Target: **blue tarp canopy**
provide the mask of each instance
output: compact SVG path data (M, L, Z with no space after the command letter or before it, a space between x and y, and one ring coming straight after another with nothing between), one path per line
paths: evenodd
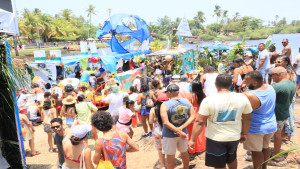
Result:
M209 49L218 50L229 50L229 46L228 45L216 43L216 44L212 46L208 46Z
M135 57L136 56L149 54L153 51L150 50L146 50L148 51L133 51L128 53L122 54L103 55L101 57L100 55L94 56L92 57L100 57L102 61L104 66L111 72L116 72L116 62L120 60L121 59L125 60L129 60ZM66 66L73 65L80 61L81 58L90 58L93 56L91 55L73 55L71 56L67 56L61 57L61 61L55 60L46 60L45 63L46 65L47 63L56 64L62 63Z
M105 21L103 28L99 28L96 33L96 38L98 38L101 40L102 37L108 34L111 34L111 40L109 41L103 41L106 43L110 45L112 52L125 53L130 53L128 50L128 45L133 45L135 41L136 40L137 40L141 43L148 40L150 42L151 40L150 33L148 29L148 26L145 21L136 15L124 14L116 14L112 16L111 16L109 21ZM133 30L128 27L124 24L124 20L127 18L131 18L135 21L136 30ZM116 37L116 35L126 35L131 36L131 38L125 41L120 43Z

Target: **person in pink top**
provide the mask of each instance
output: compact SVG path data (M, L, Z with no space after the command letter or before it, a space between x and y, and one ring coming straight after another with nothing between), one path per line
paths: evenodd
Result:
M130 100L129 100L127 101L126 102L126 107L124 106L119 109L119 118L116 125L117 129L126 132L132 139L133 133L133 131L131 127L132 119L133 118L136 116L134 112L132 111L134 106L134 101Z

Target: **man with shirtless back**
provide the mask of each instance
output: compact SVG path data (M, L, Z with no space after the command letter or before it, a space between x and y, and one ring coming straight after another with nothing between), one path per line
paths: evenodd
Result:
M172 61L166 61L166 64L165 62L164 67L166 71L166 75L171 75L172 73L172 68L174 61L174 59L170 60Z
M282 42L283 47L284 47L281 52L281 56L282 55L288 56L291 60L291 52L292 50L290 45L287 44L289 43L288 39L283 39Z

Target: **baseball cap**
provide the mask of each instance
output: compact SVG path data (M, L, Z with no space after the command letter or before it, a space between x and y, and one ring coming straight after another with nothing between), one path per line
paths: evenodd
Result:
M86 136L88 132L92 130L92 126L88 124L84 124L86 125L78 125L76 126L72 129L71 134L72 136L77 137L81 139L85 137Z
M171 84L169 85L168 85L166 89L163 91L168 92L174 92L179 91L179 86L176 84Z
M168 101L169 99L165 93L159 93L157 99L159 102Z
M53 82L52 85L57 85L57 83L55 82Z

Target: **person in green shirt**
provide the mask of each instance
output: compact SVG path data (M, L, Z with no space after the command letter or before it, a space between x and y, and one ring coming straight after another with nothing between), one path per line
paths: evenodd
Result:
M286 122L290 115L289 112L289 107L292 102L294 96L296 92L296 87L294 83L288 79L287 72L287 70L283 67L278 66L280 67L271 68L270 74L275 84L273 84L273 88L275 89L276 95L276 99L275 112L277 123L277 132L275 132L274 139L274 151L273 155L280 153L280 150L282 143L281 133L284 126ZM279 158L275 158L274 161L279 162L282 160Z
M96 112L98 109L95 105L90 102L87 102L87 98L83 95L79 95L77 99L78 99L79 103L78 102L75 106L77 114L78 121L79 121L81 125L86 124L91 124L91 120L92 112ZM98 138L96 129L93 126L93 129L91 131L91 135L94 139L95 140L99 139Z

